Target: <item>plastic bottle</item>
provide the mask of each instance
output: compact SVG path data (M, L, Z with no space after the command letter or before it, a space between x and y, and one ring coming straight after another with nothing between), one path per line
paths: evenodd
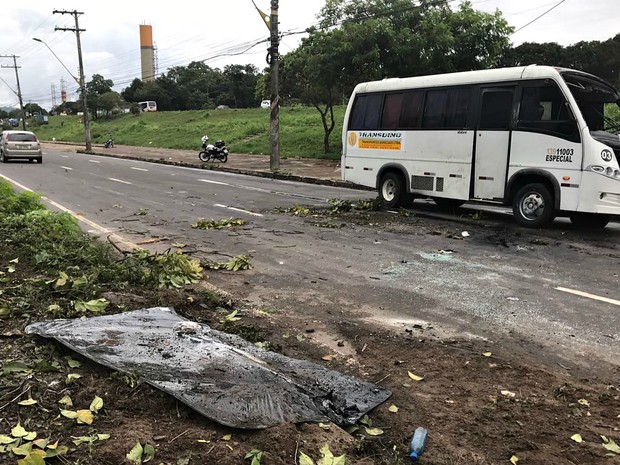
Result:
M415 431L410 444L410 458L412 462L416 462L420 456L424 451L427 439L428 431L422 427L418 427Z

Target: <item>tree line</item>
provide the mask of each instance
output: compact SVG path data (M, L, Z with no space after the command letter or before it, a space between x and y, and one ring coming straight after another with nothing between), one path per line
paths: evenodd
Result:
M295 102L313 106L320 112L325 134L324 143L326 152L330 150L329 139L335 125L333 109L334 105L345 103L353 88L358 82L393 77L401 77L530 64L563 66L593 73L620 87L620 34L605 41L580 42L566 47L555 43L525 43L513 48L509 39L514 30L499 11L488 13L475 10L470 2L464 2L453 10L446 0L422 0L414 5L410 0L327 0L320 13L318 25L307 30L307 35L295 50L281 57L280 92L283 104ZM210 67L202 62L193 62L188 65L173 67L152 81L135 80L119 94L112 91L113 82L97 74L86 86L89 109L95 116L108 115L124 104L148 100L156 100L159 110L183 110L214 109L218 104L234 108L256 107L261 100L269 97L269 68L260 71L253 65L229 65L222 70ZM73 110L79 110L79 101Z

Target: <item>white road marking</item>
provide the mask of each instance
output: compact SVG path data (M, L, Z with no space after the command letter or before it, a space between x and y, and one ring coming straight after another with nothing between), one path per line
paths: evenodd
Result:
M110 234L111 230L104 227L78 214L58 203L44 196L40 197L46 202L60 210L71 215L79 221L89 226L102 234L109 234L108 239L112 240L117 243L122 243L131 248L132 249L142 249L139 246L116 234ZM1 174L0 175L2 178L25 191L33 192L33 190Z
M229 186L230 184L224 182L220 182L211 180L202 179L198 179L198 181L214 184L221 185Z
M97 164L101 163L101 161L95 160L89 160L91 159L87 160L92 163L97 163Z
M108 180L125 184L131 185L133 183L126 181L114 178L108 178Z
M69 156L67 155L61 155L62 158L69 158Z
M263 215L249 211L237 208L224 205L220 204L214 204L215 207L223 208L228 209L234 211L245 213L249 215L259 217L263 217Z
M604 297L591 294L576 290L561 287L557 287L554 289L564 292L588 298L595 300L604 302L620 306L620 301Z
M140 171L144 171L146 172L149 170L147 169L135 167L131 167L131 169Z
M60 167L66 170L70 170L69 171L73 170L73 168L64 166L61 165Z

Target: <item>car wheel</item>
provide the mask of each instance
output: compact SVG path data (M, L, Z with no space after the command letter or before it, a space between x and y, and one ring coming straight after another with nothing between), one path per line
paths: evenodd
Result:
M609 223L610 219L610 215L587 213L574 213L570 215L571 222L576 228L583 229L603 229Z
M382 177L379 186L379 197L384 207L389 208L394 208L401 205L404 197L403 193L404 189L402 178L400 175L394 172L389 172Z
M40 158L35 159L36 162L40 164L42 164L43 160L42 161L42 157L38 157Z
M522 226L530 228L542 228L548 226L554 219L556 213L553 204L553 198L547 187L540 183L532 183L524 186L519 189L513 201L513 212L516 222Z

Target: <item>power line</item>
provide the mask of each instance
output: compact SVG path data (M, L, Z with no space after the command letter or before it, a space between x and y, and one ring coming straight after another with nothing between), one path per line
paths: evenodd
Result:
M535 18L531 21L527 23L523 26L515 30L512 34L512 35L520 31L526 27L530 25L547 14L551 11L559 6L567 0L560 0L560 1L549 9L542 13L542 14Z

